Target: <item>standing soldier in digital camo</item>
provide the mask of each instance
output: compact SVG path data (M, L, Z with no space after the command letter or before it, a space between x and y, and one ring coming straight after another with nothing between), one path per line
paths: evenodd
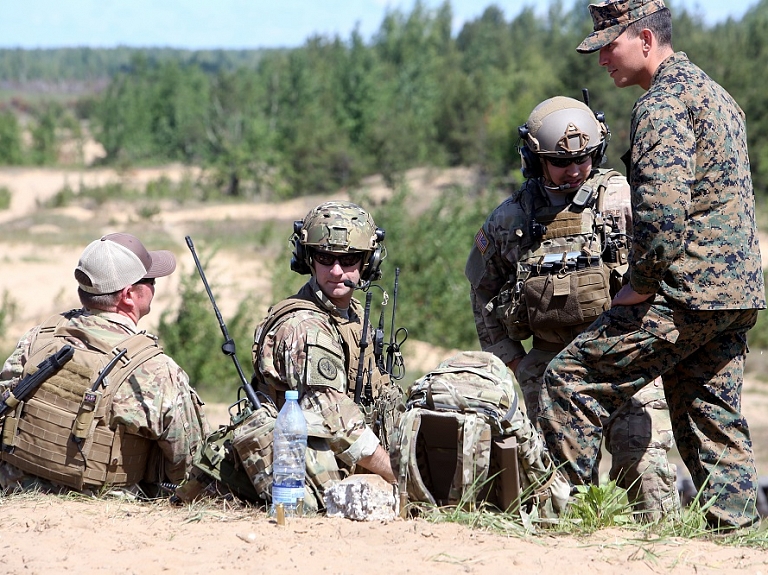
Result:
M364 309L353 296L355 289L369 287L371 282L381 277L380 265L385 256L384 231L377 227L369 214L353 203L332 200L315 208L294 225L292 271L312 276L297 294L273 306L255 332L253 352L254 372L258 390L274 400L279 408L283 404L285 390L299 390L299 400L308 422L307 479L315 499L304 503L310 507L323 507L323 494L332 479L341 479L360 468L378 474L391 484L395 482L387 449L383 446L394 427L395 408L401 403L401 391L381 369L372 344L362 349ZM355 393L361 364L364 368L365 391ZM369 326L365 341L372 342L372 331ZM353 398L360 395L359 405Z
M194 456L209 430L199 397L190 386L187 374L169 357L164 354L155 337L137 328L138 321L149 313L157 278L171 275L177 264L171 251L148 251L134 235L114 232L90 243L82 254L74 273L82 308L55 315L25 334L3 367L0 389L12 394L20 379L33 373L40 360L69 345L74 351L73 358L2 418L2 449L0 453L0 486L6 490L34 488L57 492L71 489L92 494L115 491L143 496L159 496L162 483L179 484L188 474Z
M576 49L580 52L599 52L599 63L606 68L617 87L638 85L646 91L635 104L632 115L627 169L632 197L633 233L629 261L629 281L613 300L613 306L552 361L545 375L538 419L550 450L574 484L590 484L604 426L625 402L662 374L676 444L702 500L710 527L729 530L757 523L757 478L748 424L740 409L748 330L756 323L758 310L766 308L744 113L734 99L681 52L673 52L671 15L662 0L616 0L589 6L595 29Z
M601 114L595 114L586 104L568 97L555 97L538 104L519 131L523 173L527 180L520 189L493 211L477 235L465 269L471 285L471 299L482 350L494 353L514 372L522 390L529 417L536 423L543 373L551 360L610 305L611 295L619 288L627 257L627 236L632 233L629 189L626 179L614 170L600 169L610 134ZM610 476L629 491L639 510L649 519L678 507L674 468L666 458L672 443L669 418L660 380L632 397L627 397L608 425L606 448L613 455ZM592 481L597 481L598 460L587 471ZM527 354L521 342L532 336L532 349Z

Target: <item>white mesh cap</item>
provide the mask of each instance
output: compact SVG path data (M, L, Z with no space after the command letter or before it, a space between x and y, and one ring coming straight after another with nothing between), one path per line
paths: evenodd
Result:
M125 233L112 233L90 243L83 252L74 273L80 287L83 291L93 294L106 294L116 292L143 279L156 278L170 275L175 270L176 260L172 253L166 250L148 251L135 236Z

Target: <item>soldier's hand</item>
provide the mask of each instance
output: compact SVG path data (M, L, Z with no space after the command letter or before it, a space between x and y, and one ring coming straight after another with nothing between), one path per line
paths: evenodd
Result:
M611 303L612 306L631 305L642 303L655 295L654 293L646 294L640 294L632 289L630 285L626 283L620 290L613 299Z

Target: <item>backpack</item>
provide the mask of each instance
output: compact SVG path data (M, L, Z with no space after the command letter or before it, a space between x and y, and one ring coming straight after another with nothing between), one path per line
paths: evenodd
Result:
M501 360L489 352L465 351L450 357L410 386L391 452L392 462L400 491L409 501L443 505L473 506L483 501L505 511L520 509L525 502L528 510L536 506L542 516L557 515L565 506L570 488L566 479L555 467L531 423L519 408L514 377Z
M124 427L110 428L111 407L114 394L139 366L149 359L162 353L162 349L155 338L143 332L128 336L114 346L79 328L68 325L70 313L53 316L42 324L30 348L30 355L25 365L24 375L34 373L37 363L69 344L74 348L74 356L61 369L41 384L39 388L2 420L2 448L0 458L25 472L80 491L85 488L130 485L143 481L152 443L145 438L125 433ZM95 385L102 374L102 381Z

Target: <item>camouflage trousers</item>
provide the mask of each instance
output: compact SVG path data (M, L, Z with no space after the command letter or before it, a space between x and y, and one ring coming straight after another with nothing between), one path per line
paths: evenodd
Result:
M615 307L604 313L551 362L545 373L539 406L539 424L553 457L562 464L572 484L589 484L606 422L632 397L657 377L662 376L675 442L696 487L702 491L702 503L712 502L705 510L711 527L724 529L748 526L759 520L756 509L757 478L748 425L740 410L747 332L756 322L757 310L694 311L670 307L656 298L657 302Z
M670 420L661 380L658 378L619 406L603 424L605 431L605 448L611 455L610 478L627 490L637 510L643 513L644 518L650 520L658 518L663 514L680 512L680 501L676 487L676 467L668 461L667 454L674 444ZM523 393L529 418L538 426L538 412L544 372L557 353L532 348L517 368L518 381ZM590 482L598 483L599 454L592 467Z

